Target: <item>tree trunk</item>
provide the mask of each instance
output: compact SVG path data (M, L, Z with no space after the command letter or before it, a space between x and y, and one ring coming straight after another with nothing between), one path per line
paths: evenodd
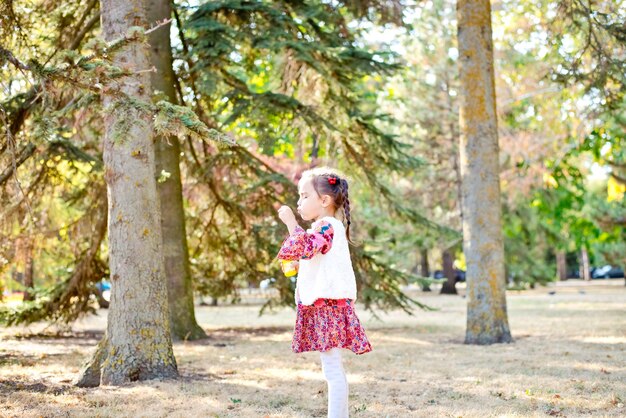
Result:
M566 253L563 251L558 250L556 253L557 274L559 281L563 281L567 280L567 268Z
M34 300L34 296L31 292L34 286L34 243L32 237L27 237L26 242L24 254L25 258L24 263L24 282L23 282L25 289L23 297L23 301L30 301Z
M457 294L456 285L456 276L453 265L453 258L451 250L448 249L443 251L442 256L443 273L447 280L444 282L440 292L442 294Z
M464 251L467 261L467 278L468 296L467 325L465 342L469 344L488 344L512 341L507 316L504 273L504 257L501 221L501 210L499 176L499 151L497 129L490 4L489 0L458 0L457 7L459 57L459 69L461 89L460 99L460 164L462 179L462 196Z
M111 285L111 297L106 335L89 366L85 368L79 381L92 377L88 383L95 385L98 376L101 384L118 385L133 381L160 378L175 378L178 374L171 341L163 258L160 213L155 175L153 134L150 115L123 97L107 95L104 100L106 112L103 156L108 200L108 232ZM150 75L144 71L150 67L148 48L142 42L131 42L123 47L111 57L114 65L133 68L134 75L118 79L108 86L136 100L149 102ZM144 5L141 0L101 0L102 29L105 39L109 41L122 37L130 27L146 25Z
M429 277L430 272L429 268L428 249L426 248L421 248L420 251L420 263L421 273L422 277Z
M420 248L420 264L421 276L425 278L429 278L430 269L429 271L428 248ZM422 291L429 292L431 291L429 284L422 284Z
M587 249L583 247L581 251L581 262L580 267L581 271L580 273L580 277L586 281L588 281L591 279L590 274L589 258Z
M108 347L108 340L105 334L105 336L98 344L95 352L91 359L86 362L74 383L77 387L96 387L100 385L101 375L101 368L104 361L105 360Z
M156 178L163 170L171 175L158 186L161 210L161 219L165 272L167 278L168 298L171 332L173 339L190 340L206 338L206 334L197 323L195 317L193 291L186 235L180 166L180 144L176 137L165 138L157 136L155 142ZM151 64L158 70L151 75L152 89L163 93L167 100L173 103L177 102L174 80L175 76L172 66L173 61L170 43L170 24L149 35ZM171 17L171 4L169 0L147 0L147 17L150 25Z

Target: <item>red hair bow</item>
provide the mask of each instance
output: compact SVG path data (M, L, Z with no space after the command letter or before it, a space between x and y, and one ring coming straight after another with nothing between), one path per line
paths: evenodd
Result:
M335 177L329 177L328 179L328 183L332 185L338 184L337 183L337 178Z

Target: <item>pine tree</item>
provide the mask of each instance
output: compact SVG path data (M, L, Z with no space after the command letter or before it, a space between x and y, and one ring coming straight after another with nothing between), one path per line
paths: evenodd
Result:
M416 169L421 161L410 154L410 143L381 130L378 122L386 116L364 109L359 86L364 77L389 74L400 66L390 54L359 47L358 35L351 24L364 17L378 22L399 21L401 14L398 2L352 2L334 5L318 3L211 2L190 10L180 5L174 8L181 43L174 57L176 62L174 83L182 109L163 102L140 105L153 114L156 129L166 136L186 130L181 142L183 189L189 203L186 214L191 269L199 290L208 295L237 297L237 288L273 276L278 278L279 299L271 301L266 307L292 303L291 283L283 277L273 259L284 236L274 215L274 202L294 200L294 183L287 178L293 158L300 167L331 160L350 168L353 176L379 191L397 217L426 229L438 227L402 202L386 181L388 172ZM41 141L16 150L16 165L33 164L33 193L28 191L35 215L45 203L44 187L51 195L74 196L66 201L68 210L76 210L84 223L89 223L98 212L90 208L103 205L103 195L91 192L103 184L102 160L98 142L103 129L99 116L102 88L111 80L126 76L125 69L110 65L101 55L110 48L93 38L97 1L85 5L73 3L75 20L65 19L59 39L73 32L90 41L89 46L70 40L91 56L59 50L54 36L30 42L36 31L24 30L24 44L45 45L51 57L42 63L32 59L40 86L10 98L9 124L21 138L32 138L30 131L37 129ZM100 251L77 254L76 263L89 254L92 268L83 270L80 276L69 275L42 291L33 303L0 313L5 322L14 323L36 319L54 319L69 321L92 309L90 296L97 293L93 284L109 274L104 256ZM413 277L392 268L375 254L360 248L359 268L364 298L368 306L409 308L415 304L400 292L400 285ZM67 184L55 190L48 174L64 164L79 166L81 162L90 165L84 185ZM216 128L239 140L241 145L222 149L205 139L217 137L202 127ZM56 24L52 14L43 11L23 28ZM29 210L25 198L18 205L23 223ZM97 245L77 227L76 234L86 244ZM7 196L21 195L9 181ZM167 185L167 169L160 178ZM10 259L9 245L3 253ZM14 19L25 22L18 12ZM15 232L6 235L9 243ZM11 75L19 79L19 70Z
M117 385L132 381L156 378L171 378L177 376L177 368L171 343L159 208L155 172L155 155L150 115L132 100L146 102L149 98L150 75L145 71L149 67L150 53L145 43L137 42L129 44L115 52L111 58L113 64L127 69L132 73L109 87L120 91L122 97L105 96L105 111L104 166L109 202L108 216L109 258L112 287L106 334L93 359L79 379L79 386L92 386L100 383ZM103 33L106 40L113 41L147 22L143 1L102 0Z

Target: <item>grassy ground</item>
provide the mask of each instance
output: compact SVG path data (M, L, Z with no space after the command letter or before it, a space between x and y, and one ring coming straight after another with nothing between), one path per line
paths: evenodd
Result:
M626 288L623 280L584 282L570 281L550 288L508 293L509 317L515 343L484 347L464 345L465 301L461 296L418 295L419 299L440 309L434 312L418 312L412 317L399 312L382 315L379 321L363 310L358 311L374 348L373 352L359 357L344 351L350 386L350 416L361 417L609 416L626 416ZM258 306L198 307L197 314L200 324L211 334L208 340L175 344L175 351L181 376L180 380L140 382L121 387L77 388L70 385L83 361L88 358L106 326L106 310L66 330L37 324L26 328L13 328L0 331L0 416L179 417L324 417L326 410L326 388L321 373L318 353L294 354L289 350L295 311L287 309L276 314L258 317Z

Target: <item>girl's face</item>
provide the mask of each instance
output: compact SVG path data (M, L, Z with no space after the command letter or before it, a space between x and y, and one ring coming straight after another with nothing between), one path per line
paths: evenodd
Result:
M306 221L319 218L327 214L332 204L331 197L327 195L319 196L313 185L313 180L310 176L305 178L301 179L298 185L300 197L298 201L298 206L297 210L301 217Z

